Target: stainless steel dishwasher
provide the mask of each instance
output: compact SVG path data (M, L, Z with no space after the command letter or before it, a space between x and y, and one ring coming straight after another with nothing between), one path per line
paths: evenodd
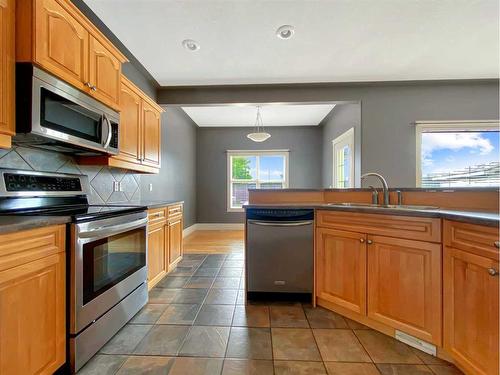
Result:
M314 224L314 211L310 209L275 209L247 208L246 213L246 275L248 298L263 293L282 293L311 294L313 290L313 246Z

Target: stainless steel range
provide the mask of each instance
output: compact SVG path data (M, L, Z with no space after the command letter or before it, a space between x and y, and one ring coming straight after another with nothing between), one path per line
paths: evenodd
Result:
M124 325L146 304L148 298L146 281L147 275L147 216L145 207L129 206L101 206L88 204L87 195L90 189L86 176L0 169L0 215L32 215L63 216L68 218L67 252L68 256L68 298L69 344L68 353L72 371L77 371Z

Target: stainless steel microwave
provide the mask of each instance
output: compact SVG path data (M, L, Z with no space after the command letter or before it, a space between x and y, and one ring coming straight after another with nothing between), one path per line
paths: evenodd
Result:
M80 91L63 81L29 63L17 63L16 68L16 135L12 138L15 144L45 149L82 156L109 154L118 154L119 148L119 113L101 103L85 93Z

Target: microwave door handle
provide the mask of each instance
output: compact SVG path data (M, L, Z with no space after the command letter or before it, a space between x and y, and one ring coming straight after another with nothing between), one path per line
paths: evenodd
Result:
M104 113L101 119L103 125L104 124L107 126L103 126L103 139L106 139L103 145L104 148L108 148L111 141L112 135L112 128L110 120L109 120L105 114ZM104 130L104 129L106 129L106 134Z

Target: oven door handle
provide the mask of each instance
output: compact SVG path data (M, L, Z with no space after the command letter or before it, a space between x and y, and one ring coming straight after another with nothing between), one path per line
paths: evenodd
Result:
M107 226L103 226L86 231L79 232L78 235L79 238L100 238L104 236L108 236L139 228L147 226L147 218L137 220L129 223L119 224Z

